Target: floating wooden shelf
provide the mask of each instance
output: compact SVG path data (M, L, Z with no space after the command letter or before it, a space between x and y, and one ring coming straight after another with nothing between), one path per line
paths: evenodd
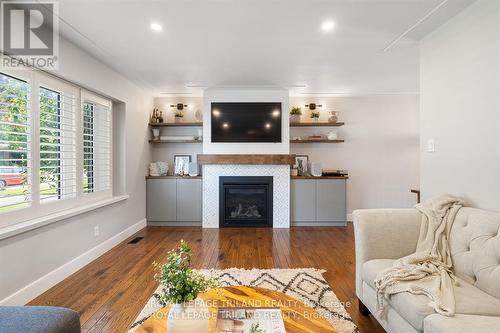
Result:
M290 123L290 127L339 127L344 125L344 122L338 122L334 123L328 122L321 122L316 123L312 122L306 122L302 123Z
M201 176L178 176L170 175L168 176L146 176L146 179L200 179L203 177Z
M313 180L330 179L347 179L350 177L346 176L322 176L318 177L310 176L290 176L291 179ZM202 176L178 176L171 175L167 176L146 176L146 179L202 179Z
M150 143L201 143L204 141L198 140L149 140Z
M149 123L149 126L154 127L194 127L203 126L203 123L201 122L181 122L177 123Z
M293 165L295 159L295 155L285 154L198 154L197 159L198 163L203 165L210 164L229 164L240 165L238 164L247 165Z
M290 143L341 143L345 141L343 140L337 140L319 139L305 139L301 140L290 140Z

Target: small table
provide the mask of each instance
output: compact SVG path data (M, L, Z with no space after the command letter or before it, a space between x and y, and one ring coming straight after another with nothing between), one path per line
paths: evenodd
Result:
M218 307L276 307L281 308L287 333L336 333L337 331L313 309L305 305L304 303L282 293L262 288L242 286L232 286L218 289L214 289L199 295L199 298L204 300L210 305L209 310L212 315L209 324L209 332L215 332L216 326L216 313ZM170 308L169 304L155 313L140 325L134 333L167 333L166 322Z

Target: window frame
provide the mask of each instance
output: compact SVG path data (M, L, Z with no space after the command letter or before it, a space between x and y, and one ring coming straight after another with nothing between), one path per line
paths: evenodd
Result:
M113 198L113 132L112 121L113 113L111 100L85 90L78 86L36 69L17 71L1 69L1 73L26 82L30 87L29 105L30 127L28 163L28 178L30 182L30 191L31 199L30 204L26 207L0 213L0 230L21 223L39 219L66 210L76 209L104 200ZM75 121L75 182L76 190L75 196L70 198L41 203L40 198L40 107L39 103L40 95L40 87L73 94L74 98L73 104ZM84 193L83 188L83 104L84 98L109 106L110 110L110 186L109 190L89 193Z
M21 222L28 219L33 218L31 213L33 210L35 205L34 192L34 186L35 180L33 176L35 168L33 164L34 150L33 132L35 131L34 126L34 108L35 110L34 100L38 100L34 96L38 97L37 93L34 90L34 75L33 71L20 71L6 70L2 69L0 73L7 75L19 80L25 81L30 87L30 94L27 101L30 106L29 111L30 123L30 134L29 143L27 146L29 150L28 159L28 177L30 184L30 201L27 207L0 213L0 218L6 221L0 224L0 228L7 227Z
M113 152L114 148L113 143L113 115L112 102L96 94L83 89L81 91L81 108L80 106L81 114L81 129L80 131L82 140L81 141L82 146L80 150L82 157L80 165L82 170L80 174L82 178L79 183L79 189L82 193L83 197L92 197L101 199L111 197L113 193ZM99 104L108 108L109 108L110 118L109 128L110 134L109 140L110 148L109 160L110 170L109 189L101 191L95 191L95 183L93 192L84 192L83 189L83 126L83 111L84 103ZM94 161L94 172L96 172L96 165ZM94 123L94 134L95 132L95 120ZM97 109L94 109L94 116ZM93 147L96 147L94 143Z
M35 203L38 208L38 214L47 215L58 211L77 207L79 198L78 187L76 189L74 197L64 199L60 199L48 202L42 202L40 198L40 176L39 172L40 168L40 106L37 102L36 117L36 129L32 132L37 134L33 138L34 144L34 156L38 157L34 159L33 163L36 167L37 172L33 174L34 183L36 184L36 194L34 198ZM48 89L60 93L70 94L74 96L73 110L75 122L75 182L77 187L78 181L77 174L79 174L78 165L78 155L77 151L78 147L78 130L79 126L78 121L81 111L78 106L80 105L80 89L76 86L38 71L35 80L37 95L37 99L39 102L40 88Z

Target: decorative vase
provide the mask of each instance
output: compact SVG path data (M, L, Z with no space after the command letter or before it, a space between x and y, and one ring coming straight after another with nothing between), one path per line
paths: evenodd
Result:
M181 333L204 332L208 332L209 324L208 326L210 314L207 305L201 300L194 300L196 301L172 305L167 318L167 332L172 333Z
M290 122L293 123L299 123L300 121L300 115L299 115L293 114L295 115L290 115Z
M160 129L156 128L153 128L152 131L153 136L153 140L158 140L160 139L159 135L160 137Z
M319 119L320 118L313 118L313 122L316 123L318 123Z
M336 140L338 137L337 133L334 131L332 131L327 134L327 139L330 140Z
M174 121L175 123L179 123L182 122L183 118L184 117L174 117Z
M202 121L203 115L201 110L199 109L198 108L195 112L195 119L200 122Z
M338 120L338 114L340 114L336 111L330 111L329 113L330 115L328 119L328 122L332 123L336 123Z

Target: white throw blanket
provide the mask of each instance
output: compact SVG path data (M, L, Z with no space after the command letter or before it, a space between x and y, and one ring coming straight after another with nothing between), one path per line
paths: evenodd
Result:
M437 313L447 316L453 316L455 312L455 301L452 282L456 281L451 269L452 263L448 241L451 228L457 212L464 204L461 199L450 195L444 195L415 206L422 214L422 222L416 252L395 261L393 266L379 273L375 281L377 292L379 310L383 310L385 297L402 292L409 292L413 294L421 294L430 298L429 306L433 307Z

